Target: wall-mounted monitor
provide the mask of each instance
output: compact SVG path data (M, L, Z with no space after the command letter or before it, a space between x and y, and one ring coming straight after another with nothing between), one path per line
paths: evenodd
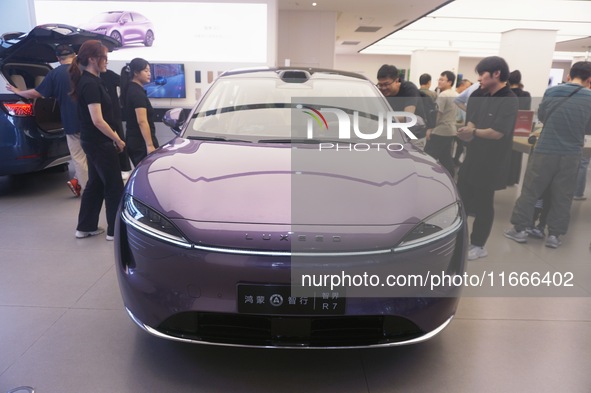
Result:
M183 64L150 63L151 78L150 83L144 86L147 92L148 98L185 98L186 96L185 73Z

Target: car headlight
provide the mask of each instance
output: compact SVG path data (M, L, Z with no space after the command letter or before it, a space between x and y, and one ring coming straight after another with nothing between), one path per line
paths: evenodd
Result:
M457 202L444 208L432 215L422 221L412 229L394 249L394 251L403 251L421 246L438 240L455 232L461 227L463 222L462 218L460 204Z
M122 213L122 218L126 223L139 231L163 241L188 248L192 247L191 243L187 240L171 221L166 218L161 214L144 204L138 201L127 193L124 197Z

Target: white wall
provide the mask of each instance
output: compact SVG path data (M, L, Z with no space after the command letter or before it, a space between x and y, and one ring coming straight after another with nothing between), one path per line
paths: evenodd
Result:
M410 56L397 56L361 54L357 55L335 55L335 69L346 71L359 73L365 76L374 83L378 83L376 77L378 69L384 64L388 64L396 66L399 69L408 69L410 65Z
M282 66L287 64L293 66L309 67L334 68L336 27L336 12L287 11L278 11L278 48L277 65Z
M421 75L426 73L430 75L432 79L431 84L431 90L435 89L439 77L443 71L450 71L457 75L459 63L459 52L455 51L443 51L421 50L415 50L411 56L411 63L409 80L413 82L415 85L420 86L419 80Z
M8 32L29 32L35 25L34 9L33 0L0 0L0 34Z
M400 69L410 69L411 79L414 72L410 68L411 56L397 56L381 55L360 54L356 55L335 55L335 68L341 70L360 73L365 76L373 82L377 82L376 74L381 65L386 64L390 64L395 66ZM478 76L474 70L475 66L482 59L478 58L460 58L458 68L458 73L463 73L464 78L467 78L473 82L477 81Z

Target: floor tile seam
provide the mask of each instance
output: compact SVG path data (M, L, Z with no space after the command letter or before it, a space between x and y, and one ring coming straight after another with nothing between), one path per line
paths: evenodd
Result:
M66 310L70 308L70 306L60 306L40 305L33 305L7 304L0 304L0 308L30 308L51 309L62 309Z
M0 378L5 374L27 354L47 333L49 331L62 319L67 312L67 309L65 309L58 318L38 335L38 337L33 340L15 359L1 374L0 372Z
M70 249L65 251L63 248L59 249L35 248L26 248L28 249L18 248L4 247L0 246L0 252L8 251L17 252L30 252L41 251L49 253L58 253L70 255L73 254L83 254L87 255L90 250L74 250ZM113 262L114 264L113 250L105 250L104 254L109 256L113 258ZM103 253L102 251L92 250L91 249L93 256L98 255L102 255Z
M78 298L73 304L72 306L74 306L80 302L82 298L94 288L113 268L112 264L101 276L96 279L94 283L87 288Z
M369 384L369 379L366 370L366 368L363 356L359 356L360 364L363 375L364 380L367 391L367 393L371 393L370 387Z
M591 319L552 319L530 318L479 318L461 317L455 316L453 320L478 321L501 321L524 322L557 322L580 323L591 323Z

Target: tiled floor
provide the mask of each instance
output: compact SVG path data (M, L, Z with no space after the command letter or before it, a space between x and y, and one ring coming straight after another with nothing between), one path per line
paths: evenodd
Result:
M416 392L572 392L591 393L591 265L589 243L591 239L591 201L574 202L571 229L561 248L553 251L534 241L520 246L502 236L519 187L512 187L497 194L495 227L488 245L489 257L468 264L469 274L498 274L512 271L573 272L575 286L563 296L542 297L526 290L507 296L498 288L465 291L457 316L448 328L431 341L413 346L374 350L307 351L241 349L188 345L156 339L140 331L130 320L123 309L114 272L112 242L106 242L103 236L80 240L73 237L79 203L66 187L67 173L45 173L15 178L0 177L0 393L24 384L35 387L37 393L119 392Z

